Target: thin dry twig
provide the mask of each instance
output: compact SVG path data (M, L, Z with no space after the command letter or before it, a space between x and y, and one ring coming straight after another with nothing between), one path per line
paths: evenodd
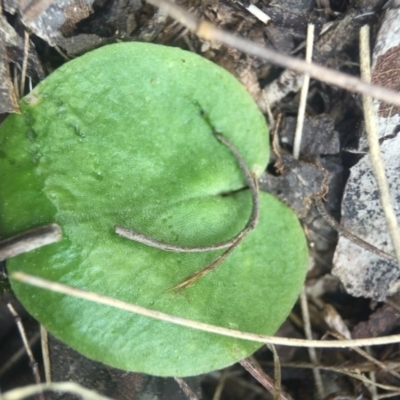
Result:
M386 385L375 382L363 375L358 371L353 371L355 372L345 372L344 374L355 379L357 379L363 382L367 385L373 386L386 390L392 390L390 391L396 390L400 393L400 387L398 387L390 385Z
M352 350L356 352L371 362L379 368L397 378L398 379L400 379L400 374L392 369L391 368L375 358L370 354L366 351L358 347L353 347ZM344 336L337 332L334 332L330 331L329 334L337 339L341 340L345 338Z
M320 363L319 367L324 370L330 371L332 368L332 371L351 372L357 370L360 372L366 372L375 371L376 367L372 363L368 362L356 362L352 363L346 363L345 365L341 364L338 365L330 364L325 365ZM295 362L282 362L280 366L287 368L291 368L312 369L314 368L314 364L310 362L299 362L293 361ZM269 361L263 361L261 364L264 366L274 366L273 362ZM392 362L387 361L388 367Z
M247 165L234 145L225 137L213 131L214 136L222 143L227 146L235 157L244 175L246 183L250 190L252 199L252 210L248 221L243 229L239 233L229 240L219 243L206 246L181 246L165 243L154 239L148 236L138 232L118 226L115 226L115 231L118 235L133 241L141 243L151 247L166 251L190 253L205 252L219 250L229 248L225 257L229 255L231 247L236 247L249 231L254 229L258 223L259 215L259 199L257 179L249 169ZM218 263L211 270L216 268L221 263L216 260L213 264Z
M308 340L313 340L310 318L306 290L304 286L300 296L300 301L303 320L305 335ZM321 374L319 369L316 367L313 370L314 378L319 398L322 399L325 397L323 384ZM316 366L318 365L318 360L315 348L309 347L308 351L311 362Z
M48 333L46 329L45 329L43 325L40 325L40 329L41 345L43 361L44 366L45 378L45 382L47 383L51 383L51 370L50 357L49 350L48 337Z
M376 397L380 400L383 399L394 398L392 397L397 397L399 396L399 392L395 392L393 393L389 393L378 395L378 397Z
M228 376L228 369L224 369L221 373L221 375L214 393L213 398L212 400L220 400L226 380Z
M229 248L215 260L211 263L199 271L196 272L186 278L181 282L170 288L166 291L179 290L187 288L193 284L199 279L218 268L226 259L236 248L241 242L245 237L244 235L238 239L232 244L230 248Z
M58 224L49 224L24 232L21 234L0 241L0 261L31 251L46 245L60 241L62 237L61 229Z
M16 64L12 64L14 74L13 75L13 84L15 95L15 97L18 103L18 99L20 99L19 87L18 82L18 70Z
M333 341L327 340L309 340L275 337L247 332L221 327L187 319L152 310L133 304L127 303L117 299L65 285L20 272L15 272L11 274L11 278L27 284L55 292L72 296L105 305L162 321L168 322L198 330L255 342L287 346L301 347L330 348L339 348L381 345L395 343L400 343L400 334L387 336L383 337Z
M326 222L334 229L344 237L366 250L371 252L386 260L391 261L397 262L397 258L381 250L360 238L347 230L329 215L324 206L321 198L315 197L314 200L317 208L319 212Z
M0 371L0 377L2 376L10 370L16 363L20 361L23 356L26 356L26 350L24 346L23 346L17 350L12 356L8 358L6 363L1 366ZM40 338L40 334L36 333L28 342L29 347L31 348L38 342Z
M76 383L72 382L60 382L56 383L44 384L31 385L8 391L2 394L2 400L21 400L39 393L41 393L44 391L50 391L66 393L71 393L80 396L84 400L112 400L111 398L101 395L95 392L85 388Z
M29 53L29 47L30 37L29 33L26 29L24 35L24 54L22 68L21 74L20 91L20 96L23 97L24 93L26 77L27 66Z
M385 385L373 382L360 372L360 369L356 367L329 366L319 365L319 369L339 373L350 377L359 380L368 384L374 384L378 387L385 390L397 391L397 393L400 393L400 387L394 386ZM283 363L282 366L284 367L313 369L315 365L304 363ZM270 363L265 363L266 365L270 365Z
M347 90L353 92L363 93L388 103L400 105L400 94L394 91L375 85L366 82L347 74L315 64L310 64L303 60L285 55L261 45L235 35L220 29L205 21L200 21L182 8L168 0L148 0L149 3L164 10L173 18L203 39L223 43L246 53L266 60L274 64L303 73L308 73L310 77Z
M272 394L273 394L275 390L275 386L274 382L262 369L254 359L250 358L245 358L239 362L254 378ZM292 400L291 396L282 391L281 391L280 395L276 400Z
M368 373L369 379L375 384L369 385L367 385L368 390L369 389L371 396L371 400L378 400L378 392L376 384L377 382L376 375L375 371L372 371ZM370 350L369 346L368 348L367 346L367 351Z
M376 128L376 123L373 108L372 98L363 94L363 105L366 133L369 146L369 153L373 172L377 183L380 199L394 250L397 260L397 264L400 269L400 232L392 202L383 162L380 151L379 140ZM367 82L371 81L369 36L369 26L365 25L360 29L360 66L362 78Z
M280 398L281 396L282 391L281 382L281 366L279 356L275 346L271 344L267 347L272 351L273 355L274 369L274 393L273 391L274 400Z
M210 127L213 131L214 136L222 143L228 147L236 159L244 175L246 183L250 190L252 201L252 210L248 221L244 228L236 235L232 238L226 241L220 243L207 246L191 247L180 246L164 243L145 235L119 226L115 226L115 232L119 235L134 241L166 251L183 252L201 252L218 250L229 247L226 251L205 267L191 275L176 285L166 291L177 290L181 290L190 286L202 277L218 268L235 249L241 242L249 232L255 228L259 219L259 199L258 182L256 176L250 171L245 162L236 148L228 139L216 132L210 123Z
M339 333L346 339L351 339L351 334L349 328L333 305L325 303L321 300L317 301L319 303L322 310L323 318L329 329Z
M272 134L272 149L279 162L280 162L281 156L281 149L279 141L279 138L278 134L282 119L283 115L283 113L279 113L277 117L276 122L273 127Z
M198 400L198 398L194 392L193 392L189 386L182 378L178 377L174 377L175 380L178 384L181 389L187 397L190 400Z
M40 375L38 365L34 357L28 340L20 317L11 303L8 303L7 306L9 308L10 312L14 318L20 334L25 350L28 356L36 384L40 384L41 382ZM43 393L39 392L38 396L40 400L45 400Z
M297 121L294 139L293 152L293 158L298 159L300 155L300 151L302 138L302 134L304 123L307 98L309 88L310 76L309 74L305 74L303 78L303 82L300 94L300 100L299 104ZM312 61L312 56L314 37L314 24L308 24L307 31L306 58L305 57L306 62L311 63Z

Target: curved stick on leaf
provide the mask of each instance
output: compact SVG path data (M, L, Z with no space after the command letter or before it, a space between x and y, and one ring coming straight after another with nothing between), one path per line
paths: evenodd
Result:
M228 249L217 258L205 267L186 278L181 282L174 286L166 290L167 291L179 290L187 288L193 284L199 279L219 267L234 250L238 246L245 236L245 235L236 240Z
M213 251L234 247L245 237L248 232L256 227L259 217L259 202L258 185L257 180L250 170L234 145L225 137L213 131L214 136L222 143L227 146L235 157L245 177L246 183L251 191L252 201L252 211L249 219L245 227L237 235L230 239L223 242L211 245L205 246L189 247L191 246L181 246L165 243L154 239L141 233L119 226L115 226L115 231L118 235L137 242L166 251L191 253Z

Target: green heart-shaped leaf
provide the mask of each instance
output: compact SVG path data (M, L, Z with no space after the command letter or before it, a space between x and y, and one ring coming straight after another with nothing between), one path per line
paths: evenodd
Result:
M63 241L8 260L8 271L18 270L196 321L263 334L273 334L287 316L302 286L307 264L307 247L302 230L293 212L269 194L260 194L260 221L221 266L179 293L165 291L217 258L224 250L192 254L168 252L130 241L115 234L114 225L121 225L165 242L185 246L211 245L233 237L246 225L252 210L251 196L238 163L230 150L215 138L213 130L227 138L236 146L250 169L259 176L265 168L268 158L268 138L264 118L244 88L227 72L199 56L177 49L142 43L127 43L103 47L64 65L34 89L21 103L22 114L10 116L0 129L0 235L7 237L46 223L56 222L62 226ZM199 374L231 364L255 351L260 344L215 335L171 324L13 282L13 289L26 308L53 334L85 355L118 368L163 376Z

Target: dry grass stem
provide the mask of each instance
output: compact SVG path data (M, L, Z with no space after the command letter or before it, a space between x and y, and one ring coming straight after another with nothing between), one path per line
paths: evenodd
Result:
M368 384L373 384L377 387L385 390L396 391L399 395L400 391L400 387L393 386L380 384L372 381L360 372L360 368L356 365L351 367L333 366L329 366L319 365L319 368L326 371L338 373L342 374L361 381ZM282 366L284 367L314 369L314 364L299 363L283 363ZM265 363L268 365L271 363ZM365 372L371 372L369 370Z
M25 329L24 329L21 318L16 311L11 303L8 303L7 306L15 320L17 326L27 355L29 359L35 381L39 385L41 382L38 365L34 357L26 335ZM43 393L39 392L37 397L41 400L45 400Z
M253 358L245 358L239 362L254 378L272 394L274 394L275 390L275 384L273 380L267 375ZM275 399L277 400L292 400L291 396L281 391L280 396Z
M2 365L0 369L0 377L4 375L8 371L17 363L20 361L23 356L26 356L26 352L25 347L22 346L22 347L15 352L12 356L7 359L7 362ZM36 333L28 342L29 348L31 348L38 342L40 338L40 334ZM1 400L1 396L0 399Z
M339 233L344 237L366 250L371 252L386 260L391 261L397 262L397 258L381 250L367 242L350 232L344 228L335 220L329 215L325 208L321 199L319 198L314 198L315 203L318 210L321 215L328 224Z
M26 77L27 66L29 53L29 43L30 39L29 34L27 30L25 30L24 35L24 52L22 68L21 74L20 91L20 96L23 97L24 93Z
M267 346L271 351L273 353L274 369L274 393L273 391L274 400L280 398L282 390L281 381L281 366L279 356L275 346L271 344Z
M330 371L338 372L342 373L351 372L355 370L365 373L373 371L376 371L376 366L370 362L357 362L351 363L349 362L344 365L341 364L337 365L326 365L320 364L319 368L323 370ZM314 365L310 362L298 362L295 361L291 362L283 362L280 366L287 368L314 369ZM274 366L273 362L262 362L262 366ZM393 364L391 361L387 361L387 369L393 368Z
M300 295L300 301L303 320L304 328L305 335L308 340L312 340L313 339L310 319L308 303L305 286ZM323 384L320 370L316 366L319 364L315 348L310 347L308 350L309 356L311 361L315 366L313 370L313 373L318 395L321 400L325 397Z
M112 400L111 398L98 394L75 383L71 382L59 382L57 383L43 384L31 385L8 391L2 394L2 400L21 400L39 393L41 393L44 391L49 391L67 393L71 393L75 395L79 396L84 400Z
M18 80L18 69L16 65L17 64L12 64L13 72L13 85L14 89L15 97L17 100L17 102L19 98L20 99L19 87Z
M190 400L198 400L198 398L188 385L182 378L178 377L174 377L175 381L176 381L183 392L187 397Z
M394 211L384 166L380 151L378 134L376 128L376 122L373 107L372 98L363 94L363 105L366 133L369 146L369 153L373 171L377 184L381 203L397 260L397 264L400 268L400 233L396 215ZM360 65L362 78L367 82L371 81L370 59L369 38L369 26L365 25L360 29Z
M368 384L368 388L370 392L371 396L371 400L378 400L378 393L376 384L377 382L376 378L376 374L374 371L370 371L368 375L370 380L375 384L369 385ZM368 350L368 347L367 348Z
M20 254L28 252L46 245L60 241L62 237L61 229L59 225L55 224L50 224L33 229L7 239L1 240L0 243L0 261L2 261Z
M235 330L186 319L157 311L148 309L137 305L128 303L106 296L65 285L44 279L21 272L15 272L11 274L11 278L27 284L55 292L94 302L151 318L195 329L230 337L262 343L287 346L325 348L340 348L381 345L395 343L400 343L400 334L374 338L370 338L332 341L326 340L308 340L276 337Z
M298 111L297 121L294 139L293 152L293 156L296 160L299 158L302 138L302 134L304 123L306 107L310 79L310 75L308 73L304 75L303 82L300 94L300 99ZM306 58L305 57L306 62L311 63L312 61L312 57L314 37L314 24L308 24L307 31Z
M241 242L244 238L244 236L240 237L242 238L237 239L235 243L216 259L205 267L186 278L181 282L170 288L166 291L181 290L187 288L195 283L199 279L218 268L226 259L236 248Z
M264 97L266 96L261 96L263 97L259 100L262 102L262 107L263 113L265 113L267 117L268 124L270 128L271 129L275 129L275 120L274 116L272 112L271 106L267 98Z
M386 399L400 396L398 392L393 392L395 393L390 393L379 395L378 394L378 398L379 400L383 399Z
M44 366L45 378L45 382L47 383L51 383L51 368L49 350L48 338L48 334L47 330L42 326L44 325L40 325L40 329L41 345L43 361Z
M224 369L221 373L220 378L219 380L213 396L213 399L211 400L220 400L226 380L228 376L228 369Z
M342 88L354 92L362 93L389 103L400 105L400 94L394 91L375 85L370 84L350 75L315 64L310 64L303 60L293 57L287 56L247 39L242 38L218 28L207 22L199 20L182 8L168 0L149 0L148 2L153 5L159 7L165 11L173 18L203 39L222 43L254 56L264 59L274 64L303 73L308 73L310 77Z
M387 373L392 375L393 376L398 379L400 379L400 374L392 369L392 368L386 365L382 362L373 357L370 353L358 347L351 348L363 357L368 360L373 364ZM340 340L344 339L344 336L339 333L335 332L330 332L330 335Z
M279 136L278 134L283 115L283 113L279 113L277 117L276 122L273 127L272 134L272 149L278 160L281 158L281 149L279 141Z
M55 44L54 48L61 56L63 58L67 61L69 61L73 58L71 57L70 57L66 54L56 45Z

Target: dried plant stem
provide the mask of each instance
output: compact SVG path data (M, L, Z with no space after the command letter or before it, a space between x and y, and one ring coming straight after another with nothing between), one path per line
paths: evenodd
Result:
M274 399L279 399L281 395L282 391L281 380L281 366L279 356L277 351L275 345L269 343L268 348L272 351L273 355L274 369L274 391L273 393Z
M399 396L399 392L392 392L394 393L389 393L378 395L378 399L380 400L382 399L386 399L390 398L397 397Z
M11 65L13 72L13 85L15 97L17 104L20 98L18 80L18 70L15 64L13 64Z
M382 389L387 390L397 391L397 393L400 393L400 387L386 385L378 383L373 382L360 372L359 367L352 368L340 366L337 367L333 366L325 366L321 365L318 367L322 370L339 373L353 378L359 380L368 384L373 384L378 387ZM284 363L283 366L293 368L301 368L314 369L314 364L296 363Z
M306 73L303 78L303 82L300 94L300 99L298 111L297 121L294 139L293 151L293 155L294 159L298 159L300 155L301 142L305 116L306 105L310 79L310 75ZM306 56L305 61L311 64L312 58L313 45L314 37L314 24L308 24L307 31Z
M7 306L15 320L17 326L24 346L26 352L28 356L36 384L40 384L41 382L38 365L34 357L31 349L23 326L22 321L20 317L10 302ZM43 393L38 393L38 398L41 400L45 400Z
M384 166L380 151L379 140L376 129L376 124L371 96L363 95L363 105L366 133L369 146L369 153L373 172L377 183L380 199L394 250L397 260L397 264L400 269L400 232L396 215L394 211ZM361 76L367 82L371 81L370 59L369 38L369 27L366 25L360 29L360 58Z
M308 340L313 340L309 311L308 304L305 287L304 286L300 296L300 301L303 320L304 329L305 335ZM320 369L314 366L313 373L315 382L319 398L322 399L325 397L323 384ZM308 351L311 362L316 366L319 364L315 348L309 347Z
M79 396L84 400L112 400L111 398L98 394L95 392L85 388L76 383L70 382L61 382L57 383L43 384L31 385L12 390L2 394L2 400L21 400L39 393L41 393L44 391L52 391L66 393L72 393Z
M29 34L27 30L25 30L24 35L24 54L22 68L21 74L20 91L20 96L23 97L24 93L26 77L27 66L29 53L29 40L30 42Z
M223 136L213 131L214 136L222 143L227 146L235 157L244 175L246 183L250 190L252 199L252 210L248 221L245 227L234 237L226 241L219 243L206 246L181 246L165 243L154 239L148 236L129 229L124 228L119 226L115 226L115 231L118 235L137 242L166 251L192 253L213 251L234 247L246 236L248 232L256 227L259 217L259 197L257 180L247 166L247 165L234 145L227 139ZM219 262L213 269L214 269L221 263Z
M228 376L228 369L224 369L221 373L220 378L219 380L213 396L212 400L220 400L226 380Z
M310 64L303 60L285 55L261 45L235 35L220 29L207 22L199 20L179 6L168 0L148 0L149 3L158 7L164 10L173 18L203 39L223 43L246 53L266 60L274 64L303 73L308 73L310 77L342 88L354 92L363 93L389 103L400 105L400 94L394 91L370 84L352 76L315 64Z
M60 241L62 237L60 225L55 224L50 224L30 230L18 235L0 241L0 261L25 253L46 245Z
M20 272L15 272L11 274L11 278L27 284L55 292L94 302L130 312L155 319L164 321L191 328L230 337L262 343L299 347L332 348L339 348L381 345L395 343L400 343L400 334L387 336L383 337L333 341L327 340L309 340L275 337L235 330L186 319L157 311L148 309L134 304L127 303L117 299L65 285Z
M205 267L186 278L181 282L174 286L166 290L169 291L176 290L180 290L188 287L195 283L199 279L203 277L207 274L213 271L221 265L226 259L236 248L240 244L244 237L243 235L242 237L236 240L237 241L221 255L215 260Z
M372 371L368 373L369 379L374 383L368 386L370 387L368 387L371 394L371 400L379 400L377 387L376 384L377 382L376 375L375 371ZM368 347L365 349L369 352L372 350Z
M392 369L392 368L386 365L382 362L378 360L368 353L368 352L364 350L359 347L355 347L351 349L353 350L368 360L382 370L398 379L400 379L400 374ZM341 340L345 338L341 333L335 332L330 331L330 335L336 338L337 339Z
M381 250L348 231L344 228L335 220L328 214L323 203L321 199L316 197L314 200L317 208L319 212L326 222L334 229L344 237L351 241L357 245L377 255L382 258L393 262L397 262L397 258Z
M51 383L51 368L49 350L48 337L48 333L46 329L45 329L43 325L40 325L41 347L44 367L45 377L45 382L47 383Z
M198 400L198 398L194 392L193 392L189 386L182 378L178 377L174 377L175 380L178 384L181 389L187 397L190 400Z
M0 371L0 377L1 377L9 371L14 365L20 361L23 356L26 356L26 352L25 347L21 347L9 358L8 358L6 363L1 366ZM36 332L36 334L32 336L28 343L29 347L31 348L38 342L40 338L40 334ZM1 400L1 396L0 395L0 400Z
M254 378L272 394L275 392L275 386L274 382L262 369L254 359L250 358L246 358L242 360L241 359L240 363ZM279 397L276 397L277 400L292 400L291 396L281 391Z

